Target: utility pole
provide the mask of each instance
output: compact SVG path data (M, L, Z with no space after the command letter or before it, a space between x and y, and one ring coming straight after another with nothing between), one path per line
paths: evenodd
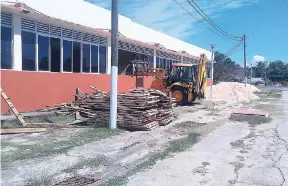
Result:
M246 88L247 80L247 74L246 67L247 69L246 64L246 36L244 33L243 37L244 45L244 65L245 79L244 78L245 82L245 86Z
M250 80L250 84L252 84L252 78L253 68L253 64L251 60L251 75L250 73L251 77Z
M214 52L213 50L216 44L210 44L211 48L211 79L210 94L210 99L212 99L212 98L213 92L212 94L213 88L214 74Z
M117 127L117 96L118 90L117 92L118 76L118 0L112 0L111 22L111 63L110 90L110 113L109 128L112 129L116 129Z

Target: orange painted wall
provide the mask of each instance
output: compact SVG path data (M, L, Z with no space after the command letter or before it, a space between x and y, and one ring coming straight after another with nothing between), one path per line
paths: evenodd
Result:
M94 91L88 87L93 86L105 91L110 91L110 75L100 74L83 74L61 73L32 72L1 70L1 87L10 99L19 112L23 112L34 111L41 108L45 108L46 106L69 101L71 101L75 98L71 95L74 94L77 87L78 87L84 92L89 92ZM118 92L127 92L131 88L135 88L136 82L136 78L134 77L123 75L118 75ZM5 101L1 97L1 113L5 113L9 110ZM150 85L153 79L152 77L144 77L144 87L148 88Z
M93 86L105 91L110 91L110 75L100 74L83 74L61 73L32 72L3 70L0 70L1 74L1 87L10 99L19 112L28 112L43 108L50 105L71 101L75 98L72 95L78 86L83 92L89 92L94 91L88 87ZM135 88L136 84L136 79L137 78L125 75L118 75L118 92L127 92L128 89ZM1 97L1 113L7 113L9 109L5 101ZM150 87L153 77L144 77L144 87L146 88Z

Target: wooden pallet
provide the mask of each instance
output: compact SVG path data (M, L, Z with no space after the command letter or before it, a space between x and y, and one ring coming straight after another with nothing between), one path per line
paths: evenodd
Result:
M17 110L12 103L10 99L2 89L0 86L1 95L8 105L18 120L23 127L24 125L25 127L26 123L23 119L21 115Z

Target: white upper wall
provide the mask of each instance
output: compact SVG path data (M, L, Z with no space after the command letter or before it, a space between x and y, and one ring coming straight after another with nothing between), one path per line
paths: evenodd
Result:
M111 12L103 8L92 4L83 0L22 0L22 2L34 9L49 16L93 28L107 29L111 29ZM211 60L211 52L206 50L190 44L183 41L167 35L163 33L156 31L134 22L129 18L119 15L119 32L128 38L129 38L144 42L150 42L159 43L168 49L176 51L185 51L192 55L201 57L200 56L201 53L205 53L208 59Z

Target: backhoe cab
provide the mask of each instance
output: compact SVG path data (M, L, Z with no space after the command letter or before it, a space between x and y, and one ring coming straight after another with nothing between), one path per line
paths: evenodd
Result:
M149 68L143 63L138 63L133 65L133 75L140 76L152 76L156 79L151 83L151 88L163 91L175 98L179 105L184 105L197 99L201 99L205 97L206 87L207 87L206 66L206 57L203 53L200 58L200 63L196 64L186 64L176 63L172 64L171 69L153 68Z

